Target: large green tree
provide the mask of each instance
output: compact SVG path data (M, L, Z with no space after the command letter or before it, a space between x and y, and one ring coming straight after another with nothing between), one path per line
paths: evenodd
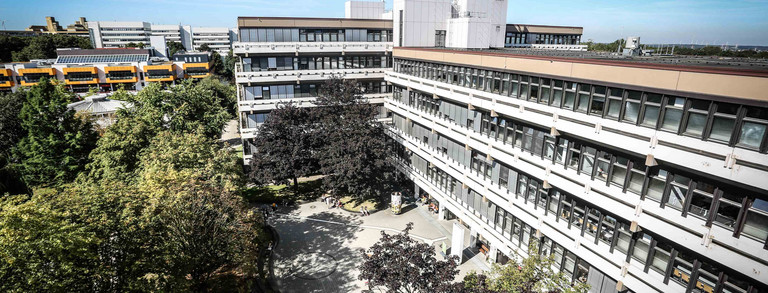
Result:
M319 141L320 148L317 154L322 174L327 175L323 180L324 186L333 192L349 194L360 199L377 197L391 188L393 172L393 166L389 156L389 145L383 124L377 120L378 111L376 105L371 104L363 98L359 85L354 80L343 80L337 77L333 77L324 83L320 90L319 96L317 100L318 129L315 136Z
M542 293L546 292L579 293L586 293L589 289L589 285L578 281L573 283L564 273L555 269L554 265L555 263L554 254L548 254L540 253L538 241L532 241L528 249L528 256L523 258L516 258L506 265L495 265L490 275L490 289L501 292Z
M259 137L254 141L256 150L253 155L251 163L251 172L250 176L253 181L262 184L285 184L292 180L294 187L298 191L298 178L310 175L318 169L315 154L314 124L311 118L311 113L308 108L298 107L292 103L279 104L277 108L270 113L270 117L258 128Z
M15 93L0 93L0 196L6 192L12 194L27 193L28 191L16 167L18 167L12 163L16 160L11 151L26 133L22 127L19 116L25 97L23 92L17 92Z
M33 186L59 184L73 180L78 173L83 170L88 160L88 155L95 146L98 138L89 119L83 115L76 115L75 111L67 108L67 104L73 101L73 95L62 87L54 85L46 79L42 80L26 92L26 98L19 115L22 127L28 133L17 145L18 156L21 160L20 169L26 182Z
M0 61L8 62L13 61L28 61L31 59L45 59L56 58L56 48L75 48L90 49L92 46L89 39L85 37L74 36L55 34L43 34L45 35L19 37L15 36L0 36Z

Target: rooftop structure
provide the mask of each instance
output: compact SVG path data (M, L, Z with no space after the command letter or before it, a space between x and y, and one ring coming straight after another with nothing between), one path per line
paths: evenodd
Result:
M107 127L114 123L115 114L118 109L132 107L132 103L109 99L107 94L96 94L98 95L87 96L81 101L73 103L67 105L68 108L80 112L86 112L95 119L96 124L102 128Z
M62 28L58 21L56 21L54 17L50 16L46 16L46 25L33 25L27 28L26 31L35 32L46 34L64 34L88 37L88 27L87 22L85 17L81 17L74 23L67 26L66 29Z

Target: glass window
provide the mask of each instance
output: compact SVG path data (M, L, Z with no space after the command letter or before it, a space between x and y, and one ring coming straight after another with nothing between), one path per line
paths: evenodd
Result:
M695 185L696 187L693 191L691 199L691 203L689 209L689 213L707 220L712 203L715 190L714 186L704 181L697 181Z
M591 147L585 147L584 152L581 157L582 158L581 167L581 173L586 175L591 176L594 167L594 163L596 151L597 150Z
M709 101L691 99L691 106L688 112L687 125L684 133L688 135L699 137L702 135L707 122L708 111L710 103Z
M652 238L651 236L645 233L640 233L641 236L635 241L635 245L633 251L632 258L644 265L648 256L650 245Z
M637 121L639 114L640 108L641 92L628 90L627 99L625 103L625 110L623 118L623 121L635 124Z
M645 109L642 120L641 125L653 128L655 128L659 117L660 107L662 99L662 95L658 94L646 93L646 101L644 105Z
M739 106L737 105L726 103L718 103L716 109L711 131L709 137L711 139L725 142L729 142L736 122L736 116Z
M619 186L623 188L627 174L627 165L629 161L628 159L621 157L616 157L616 161L614 164L612 172L611 183Z
M728 192L722 192L721 195L717 211L717 215L715 216L714 223L729 229L733 230L735 223L742 206L742 198Z
M762 241L768 240L768 201L760 199L755 199L752 204L752 207L748 211L742 233L756 238Z
M690 178L677 174L675 174L673 178L669 196L665 205L671 207L681 210L684 204L691 180Z
M672 248L664 242L658 241L654 249L654 254L653 259L651 264L651 268L659 273L664 274L666 270L669 261Z
M633 167L630 171L630 179L628 187L627 185L627 190L636 194L641 194L642 188L644 182L645 176L645 166L637 162L633 162Z
M567 109L572 110L574 109L575 97L575 92L567 91L566 90L565 97L565 98L563 102L563 108Z
M646 197L658 202L661 202L663 194L666 184L668 173L666 170L659 170L657 175L650 178L649 186L647 192Z
M661 127L661 129L677 133L682 119L683 112L683 108L685 104L685 99L678 97L667 97L667 102L665 106L665 111Z
M738 145L744 147L756 149L759 149L766 133L766 125L768 125L768 112L765 108L751 107L746 107L746 115L742 124L741 129L739 134Z
M597 168L595 175L595 178L602 181L606 181L608 178L608 172L610 167L610 163L612 155L604 152L600 152L601 155L599 157L598 155Z

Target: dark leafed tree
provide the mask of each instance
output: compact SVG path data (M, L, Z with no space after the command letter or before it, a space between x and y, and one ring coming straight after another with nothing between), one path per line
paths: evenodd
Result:
M389 184L394 181L389 178L394 174L391 161L389 159L388 142L383 125L377 121L378 108L363 98L361 89L355 81L333 77L323 84L317 101L318 107L316 111L319 123L319 131L315 138L320 140L318 144L320 147L317 153L322 173L326 175L323 181L326 189L335 193L348 194L359 199L374 198L389 189Z
M68 109L67 104L73 101L72 95L62 87L54 85L47 79L43 79L26 93L26 98L20 113L21 124L27 134L17 145L18 156L21 160L20 169L26 182L32 186L58 184L72 180L86 165L90 151L95 147L98 137L89 120L75 115L75 111Z
M260 184L282 184L292 180L298 193L298 177L306 176L317 170L317 163L314 157L313 136L315 135L310 112L307 108L301 108L291 103L281 104L270 113L269 118L258 128L258 138L254 141L256 149L252 159L250 179Z
M414 224L409 223L402 233L391 235L382 232L382 236L379 241L367 250L360 250L365 260L360 268L361 272L357 279L368 281L369 286L383 288L388 292L443 292L452 286L453 279L458 272L455 256L448 260L440 261L435 258L435 249L431 245L414 240L409 237L409 232Z
M25 98L24 93L20 91L21 92L0 94L0 155L10 157L11 153L10 151L15 145L25 134L24 130L19 119L19 115Z
M178 52L183 51L185 50L184 46L179 42L170 41L165 43L169 51L169 57L173 56L174 55Z

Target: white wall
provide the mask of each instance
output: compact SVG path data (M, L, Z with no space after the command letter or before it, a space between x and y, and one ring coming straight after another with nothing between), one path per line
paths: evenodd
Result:
M381 1L346 1L345 4L345 18L360 19L382 19L385 15L385 3Z
M435 30L446 30L446 47L465 48L478 48L503 47L506 28L506 20L507 0L457 0L454 9L453 0L395 0L392 11L394 40L395 46L412 47L435 47ZM401 9L403 13L402 29L404 37L402 43L399 42L400 34L400 13ZM458 18L452 18L452 10L457 10Z

